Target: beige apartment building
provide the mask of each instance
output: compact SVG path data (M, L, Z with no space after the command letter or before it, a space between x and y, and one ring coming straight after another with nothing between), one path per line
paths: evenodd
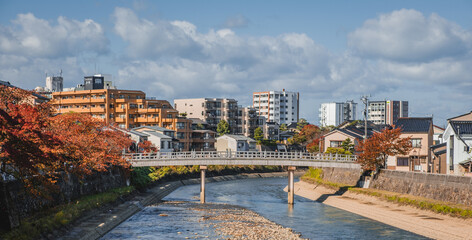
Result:
M402 128L401 138L411 137L412 149L407 155L399 155L388 158L387 167L389 169L403 171L430 172L433 172L433 162L431 156L431 150L430 148L433 144L433 123L432 118L415 118L398 118L396 126Z
M257 114L257 110L255 108L247 107L241 107L241 105L238 109L237 130L236 134L240 134L245 136L248 137L254 137L254 130L258 127L259 127L263 128L265 123L265 118Z
M116 123L120 128L129 129L142 126L158 126L176 131L176 138L179 140L178 145L178 149L185 151L189 150L191 141L191 121L185 118L179 117L178 111L172 108L171 104L165 100L159 100L147 98L144 92L132 90L104 89L94 89L90 90L86 90L59 92L52 93L52 98L51 102L56 108L57 113L77 112L78 113L88 113L95 117L103 119L107 125Z
M217 125L221 120L226 120L229 124L231 133L236 133L237 129L238 109L237 100L233 99L221 98L196 98L194 99L178 99L174 100L174 106L177 111L181 113L185 113L188 118L197 118L207 123L210 130L216 131Z

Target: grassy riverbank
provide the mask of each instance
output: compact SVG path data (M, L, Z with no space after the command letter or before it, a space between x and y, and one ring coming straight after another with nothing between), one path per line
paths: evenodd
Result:
M121 197L131 194L136 189L132 186L127 187L117 188L106 192L82 197L72 203L60 205L37 213L30 217L23 220L20 226L7 233L4 233L0 238L3 239L38 239L42 234L47 233L67 225L82 216L86 212L116 201Z
M421 209L428 210L438 213L450 215L455 217L472 218L472 208L468 206L439 201L431 199L404 194L374 189L358 188L358 187L340 184L323 180L323 169L314 169L310 168L305 175L301 177L302 180L308 182L322 185L329 188L342 192L350 191L354 193L363 194L376 197L380 199L399 204L413 206Z

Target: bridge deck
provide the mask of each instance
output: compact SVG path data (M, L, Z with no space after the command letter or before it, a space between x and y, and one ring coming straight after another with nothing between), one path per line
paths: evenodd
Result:
M127 154L125 156L132 165L136 167L149 166L171 166L194 165L260 165L283 166L328 167L353 168L360 168L355 155L349 155L315 154L300 152L263 152L253 151L229 152L205 151L207 152L187 152L149 153Z

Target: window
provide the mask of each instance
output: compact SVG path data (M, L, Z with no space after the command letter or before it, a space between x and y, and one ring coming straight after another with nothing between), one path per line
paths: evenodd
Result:
M167 118L172 118L172 114L167 114Z
M185 139L185 133L181 132L177 132L177 138L181 139Z
M409 166L408 162L408 158L397 158L397 166Z
M177 122L177 129L185 129L185 125L187 125L183 122Z
M342 143L342 141L330 141L330 147L340 147Z
M411 139L411 143L413 148L420 148L421 146L421 139Z

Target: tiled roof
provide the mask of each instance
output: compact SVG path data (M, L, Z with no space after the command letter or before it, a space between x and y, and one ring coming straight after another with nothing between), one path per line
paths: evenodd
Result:
M399 118L397 121L396 126L402 128L402 132L410 132L408 133L417 132L428 132L431 126L432 122L432 118Z
M448 144L445 142L443 143L442 143L430 146L430 147L432 150L442 147L446 146Z
M461 135L467 134L468 135L472 135L472 121L450 121L451 126L456 134Z

